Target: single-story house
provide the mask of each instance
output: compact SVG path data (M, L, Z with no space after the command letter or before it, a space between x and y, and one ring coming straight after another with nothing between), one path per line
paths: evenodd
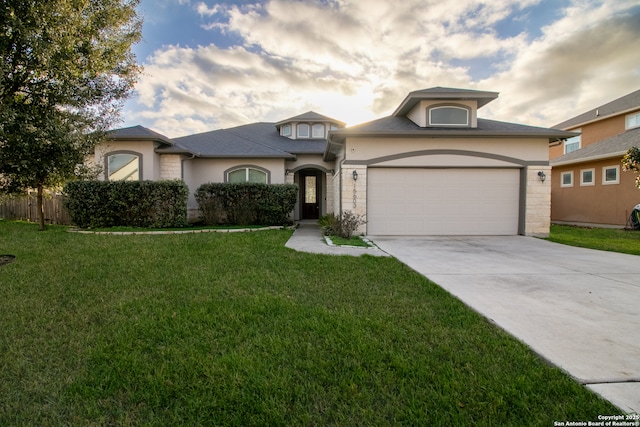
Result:
M621 162L623 155L632 147L640 147L640 89L558 124L554 128L580 133L576 136L552 145L550 149L550 162L552 166L552 205L551 218L554 223L593 226L625 227L634 206L640 203L640 191L636 186L634 173L622 171Z
M192 193L205 182L238 182L297 183L300 189L299 198L292 216L294 220L315 219L327 213L349 211L364 217L367 221L360 231L372 235L548 235L550 223L550 197L548 148L550 142L573 136L570 132L478 118L477 110L497 98L499 93L437 87L410 93L391 116L347 128L342 121L311 112L272 123L257 123L171 139L140 126L114 130L108 141L96 148L95 161L105 166L102 179L183 179L191 190L189 209L196 213L197 207Z

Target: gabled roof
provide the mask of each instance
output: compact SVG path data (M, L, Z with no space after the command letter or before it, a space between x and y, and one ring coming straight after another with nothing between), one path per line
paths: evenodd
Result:
M108 132L106 136L110 139L119 140L143 140L147 141L150 140L159 142L165 145L174 146L174 141L163 135L145 127L138 125L138 126L116 129Z
M614 157L621 157L626 151L635 146L640 146L640 128L634 128L612 137L608 138L575 151L563 155L553 159L549 162L553 166L558 166L568 164L578 163Z
M409 93L392 115L395 116L404 116L419 102L423 100L441 100L445 101L460 100L473 100L477 101L478 109L497 98L499 94L496 92L481 91L464 89L440 87L434 87L432 88L414 91Z
M564 129L574 128L588 123L621 114L630 112L637 109L640 109L640 89L600 106L567 120L553 126L553 128Z
M343 122L335 119L312 111L308 111L308 112L280 121L275 124L277 128L284 124L294 122L332 122L344 127L346 124Z
M325 139L301 139L293 140L279 135L273 123L260 122L227 129L223 129L182 137L174 139L176 146L171 148L156 151L163 153L189 153L199 157L224 158L258 157L271 158L295 158L295 154L301 154L305 153L318 154L324 153Z

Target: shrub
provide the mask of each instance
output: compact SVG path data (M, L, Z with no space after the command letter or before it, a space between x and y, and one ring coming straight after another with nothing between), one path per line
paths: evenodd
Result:
M290 184L229 183L207 183L200 186L195 193L195 197L200 209L204 223L210 225L224 224L243 225L257 224L262 225L283 225L291 223L289 216L295 205L298 193L298 186Z
M342 237L348 240L358 228L361 225L366 223L363 216L355 214L351 211L343 211L341 215L337 216L332 213L326 215L321 218L319 222L324 231L325 235L333 235Z
M124 226L157 228L180 227L186 226L188 187L180 179L170 181L76 181L68 183L63 190L64 196L64 204L69 212L72 222L80 227L85 228Z

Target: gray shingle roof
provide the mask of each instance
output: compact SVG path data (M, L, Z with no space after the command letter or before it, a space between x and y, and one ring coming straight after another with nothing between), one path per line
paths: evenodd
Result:
M441 100L445 101L464 100L473 100L477 101L478 109L497 98L499 94L496 92L481 91L464 89L441 87L435 87L426 89L414 91L409 93L392 115L395 116L405 116L416 104L422 100Z
M138 126L116 129L107 133L107 137L110 139L125 140L154 140L170 146L174 145L174 141L163 135L145 127L138 125Z
M567 120L552 126L553 128L564 129L574 128L585 123L598 120L625 112L629 112L636 108L640 110L640 89L600 106Z
M577 163L604 158L620 156L630 148L635 146L640 148L640 128L634 128L617 135L587 146L583 148L566 154L553 159L550 162L551 165L559 165Z
M330 137L337 141L341 141L350 136L386 137L390 136L417 137L536 137L547 138L551 140L573 137L576 133L559 130L484 119L477 119L478 126L474 128L429 127L425 128L419 126L409 119L405 117L388 116L383 118L355 126L330 132Z
M275 127L275 123L260 122L227 129L223 129L182 137L174 139L176 147L157 151L165 153L188 152L201 157L260 157L283 158L294 158L296 154L310 153L317 154L323 153L325 145L325 139L303 139L293 140L279 135Z
M306 121L313 122L332 122L337 124L343 128L346 124L343 122L335 119L312 111L307 112L281 121L279 121L274 125L278 127L285 123Z

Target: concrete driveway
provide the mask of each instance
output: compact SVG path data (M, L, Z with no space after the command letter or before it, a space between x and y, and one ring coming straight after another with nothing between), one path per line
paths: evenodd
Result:
M382 237L368 236L383 250L439 285L531 347L537 353L626 412L640 412L640 257L566 246L530 237L516 236L492 237Z

